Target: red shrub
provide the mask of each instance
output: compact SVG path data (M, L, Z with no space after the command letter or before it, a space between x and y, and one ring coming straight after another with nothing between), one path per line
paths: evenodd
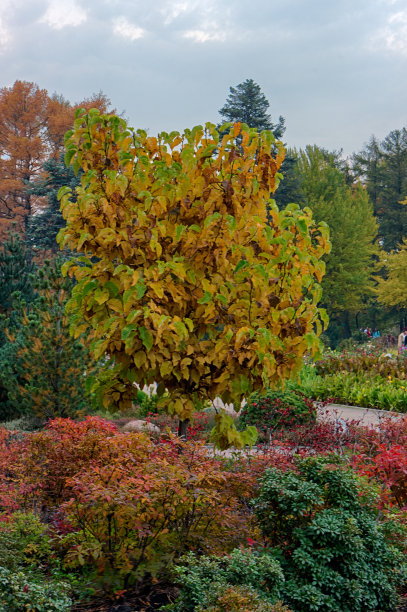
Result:
M396 504L402 509L407 509L407 446L379 444L375 455L371 457L365 454L360 454L354 457L353 461L353 465L356 470L365 475L378 481L383 487L382 502L390 501L390 505Z
M124 447L107 465L87 467L68 480L67 485L72 498L63 504L68 520L78 532L67 537L68 561L72 566L85 565L96 566L105 579L110 581L109 588L126 587L129 580L141 580L147 572L155 575L186 550L197 550L209 553L222 553L247 540L250 534L248 517L243 510L237 492L239 478L233 474L227 474L219 460L208 456L201 445L172 438L157 444L139 436L136 458L134 446Z

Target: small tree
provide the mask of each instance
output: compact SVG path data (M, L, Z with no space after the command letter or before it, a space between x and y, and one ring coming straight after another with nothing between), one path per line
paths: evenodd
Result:
M197 406L218 396L237 405L252 389L275 384L299 371L305 351L317 354L324 313L317 308L324 265L319 258L329 250L326 225L315 226L310 211L293 206L280 213L274 204L270 210L272 225L267 224L266 202L276 186L275 177L284 155L281 143L275 143L277 156L270 154L274 138L270 132L259 133L237 123L221 140L214 124L150 138L143 130L131 131L122 119L93 112L77 117L74 131L66 134L67 161L84 170L75 198L68 187L61 190L63 215L68 224L59 234L60 245L87 254L66 266L78 281L69 304L72 332L77 336L87 329L95 358L108 354L113 362L100 382L105 404L113 403L123 409L131 403L136 390L133 384L159 383L160 403L180 419L180 431L182 435ZM220 446L244 444L245 438L232 427L232 418L223 413L218 415L214 438Z
M87 350L80 341L72 338L69 333L68 317L65 313L65 305L72 289L72 281L61 276L60 268L61 262L56 261L52 263L46 262L43 268L38 271L35 287L39 297L27 308L21 298L15 301L16 313L20 315L20 320L14 329L9 327L7 334L9 342L0 350L0 380L8 393L8 416L25 414L46 420L52 418L74 416L88 408L90 402L85 387L85 374L89 375L94 367Z

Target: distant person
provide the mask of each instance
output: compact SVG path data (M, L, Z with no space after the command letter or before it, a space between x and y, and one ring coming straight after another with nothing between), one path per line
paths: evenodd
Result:
M379 338L380 336L381 335L379 330L375 329L374 328L373 334L373 338Z
M404 328L399 335L398 338L397 344L398 348L398 352L400 353L404 351L406 347L407 335L406 333L407 329L407 328Z

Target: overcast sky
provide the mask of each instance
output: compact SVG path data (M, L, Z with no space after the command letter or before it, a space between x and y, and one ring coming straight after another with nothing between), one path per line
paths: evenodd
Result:
M360 150L373 133L381 139L392 129L407 127L407 0L0 0L0 86L9 86L17 79L33 81L51 93L58 92L74 103L102 89L119 112L124 111L132 127L148 129L152 134L162 130L181 129L208 121L219 122L218 110L224 103L231 87L251 77L259 84L269 101L273 120L282 114L286 119L287 130L284 139L291 146L301 147L313 143L332 149L342 148L346 154Z

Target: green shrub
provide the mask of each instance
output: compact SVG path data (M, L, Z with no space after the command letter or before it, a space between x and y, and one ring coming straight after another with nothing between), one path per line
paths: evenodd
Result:
M249 550L234 549L230 555L222 557L214 556L204 556L198 557L193 553L189 553L182 558L182 564L175 567L178 582L182 585L179 599L171 606L166 606L165 610L176 612L190 612L208 610L234 610L238 608L227 608L219 607L223 596L230 586L243 588L233 592L241 597L244 593L246 598L254 595L259 604L258 608L251 607L252 610L271 611L270 605L277 603L284 578L279 563L269 555Z
M290 612L289 608L285 606L280 602L273 604L267 601L261 599L256 591L250 587L236 586L228 585L217 594L216 602L208 608L204 607L198 608L196 612Z
M24 567L32 567L36 568L44 563L48 565L52 559L52 551L47 532L46 526L40 521L38 517L31 513L15 512L8 523L0 523L0 566L11 571L15 571Z
M247 404L243 409L239 419L239 424L243 426L252 425L256 426L259 432L265 435L274 430L296 426L311 422L315 420L315 412L312 401L293 390L268 390L264 394L257 392L251 395Z
M157 395L152 395L150 396L146 393L138 389L137 394L137 401L138 405L137 414L138 417L143 418L147 417L150 413L154 414L158 412L157 407Z
M70 610L72 606L72 602L68 595L69 589L69 585L63 582L53 580L49 581L44 580L43 574L26 574L26 572L13 572L6 568L0 566L0 612L21 612L26 610L32 612L64 612Z
M295 612L364 612L376 610L393 610L396 600L396 589L406 576L406 566L400 551L390 545L368 499L364 498L356 476L339 465L332 465L332 458L306 458L297 462L298 473L281 471L274 468L267 470L263 479L259 496L254 502L255 511L264 535L267 539L272 553L281 563L286 581L282 586L283 599Z

